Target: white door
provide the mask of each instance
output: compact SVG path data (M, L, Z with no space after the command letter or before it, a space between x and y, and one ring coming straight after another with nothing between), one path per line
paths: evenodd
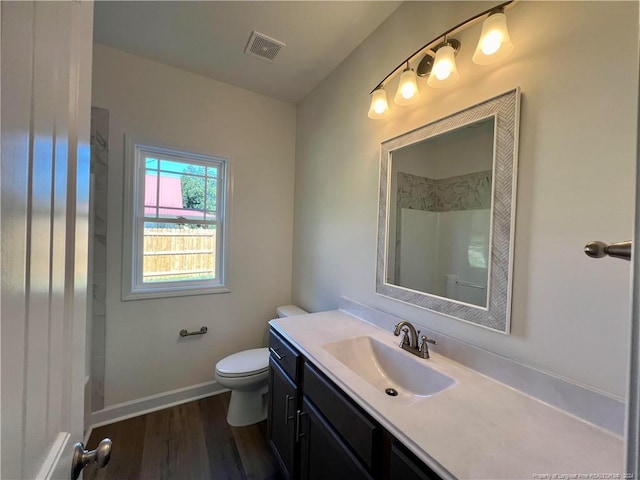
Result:
M84 1L64 2L4 2L0 4L1 36L1 202L0 206L1 262L1 417L2 421L0 477L4 479L70 478L72 444L82 441L84 408L85 344L89 176L89 130L93 3Z

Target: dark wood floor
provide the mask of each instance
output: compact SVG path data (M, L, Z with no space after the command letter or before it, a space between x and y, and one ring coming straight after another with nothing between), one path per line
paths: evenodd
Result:
M266 421L246 427L230 427L225 420L230 396L228 392L94 429L88 443L88 448L94 449L102 438L109 437L113 442L111 461L105 468L98 470L93 466L87 466L84 471L84 480L162 479L167 480L213 479L228 480L273 480L278 478L276 463L267 444L266 433Z

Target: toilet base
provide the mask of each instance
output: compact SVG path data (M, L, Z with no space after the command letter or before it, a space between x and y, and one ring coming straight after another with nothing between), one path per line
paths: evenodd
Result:
M267 416L267 387L254 391L246 391L232 390L227 416L227 421L229 425L236 427L247 426L266 420Z

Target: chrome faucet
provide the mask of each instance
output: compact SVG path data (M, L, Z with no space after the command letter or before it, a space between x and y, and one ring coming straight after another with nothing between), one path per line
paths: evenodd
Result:
M435 340L428 339L426 335L423 335L418 338L420 331L416 331L415 327L410 322L402 321L395 325L393 335L398 336L402 333L401 341L399 346L403 349L408 351L413 354L421 357L427 359L430 357L428 347L428 343L437 344Z

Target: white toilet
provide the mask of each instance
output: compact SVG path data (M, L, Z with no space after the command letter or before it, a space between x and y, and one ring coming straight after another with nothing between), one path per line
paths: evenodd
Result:
M215 373L215 378L218 383L232 391L227 417L227 422L232 426L244 426L254 424L266 419L267 413L267 403L269 352L268 348L257 348L233 354L222 359L216 364ZM294 305L279 306L276 311L279 318L307 314L307 312Z

